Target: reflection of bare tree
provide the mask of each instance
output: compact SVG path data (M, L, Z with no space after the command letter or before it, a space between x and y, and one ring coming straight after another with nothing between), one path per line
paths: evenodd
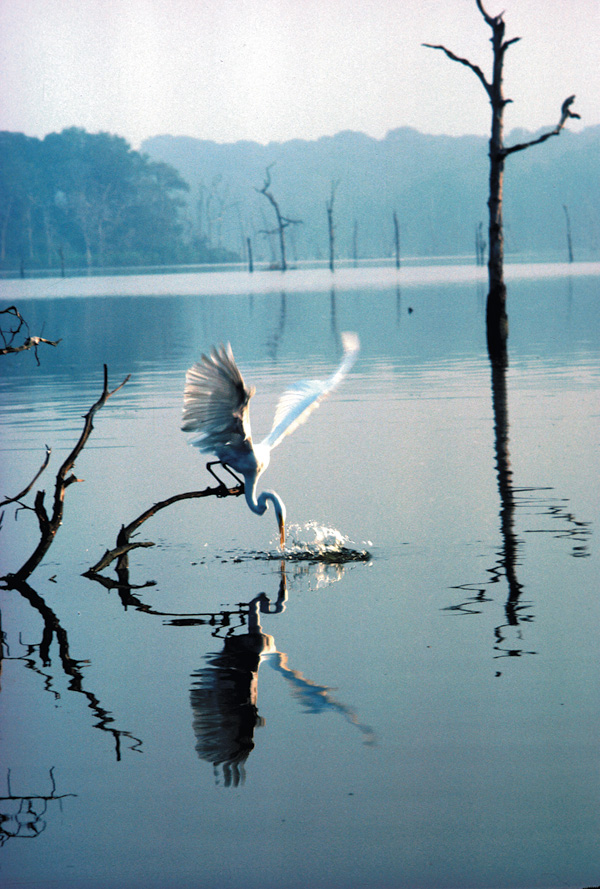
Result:
M272 609L265 593L248 602L246 633L235 635L231 630L225 637L221 652L207 655L207 664L193 674L190 696L197 753L200 758L212 763L218 781L222 773L225 786L237 786L245 780L244 764L255 745L254 736L255 729L266 724L258 710L258 673L261 662L266 660L289 682L294 696L309 712L316 713L329 710L339 713L365 735L365 743L374 743L375 737L373 730L360 722L352 709L334 698L329 687L319 685L305 678L302 673L289 666L287 654L277 651L273 636L263 633L260 621L260 613L279 613L285 609L286 591L285 564L282 561L278 600Z
M563 524L562 528L554 527L550 529L529 529L524 533L539 533L546 530L558 537L569 537L573 542L572 555L578 557L588 555L588 538L591 533L589 523L577 521L571 512L549 498L533 498L542 491L551 491L551 488L518 488L514 487L509 445L508 396L506 374L508 363L507 351L505 347L501 355L491 355L491 382L495 445L495 462L500 504L501 545L496 563L488 570L492 583L498 583L505 577L508 587L508 595L504 607L506 621L494 628L495 648L499 657L513 657L534 653L523 649L521 626L533 620L530 603L522 601L524 586L518 579L519 548L524 542L518 538L515 528L515 509L525 506L543 507L543 514L559 520ZM456 588L474 593L467 601L451 606L449 610L462 613L478 613L483 603L490 600L486 593L486 585L462 584Z
M500 520L502 540L502 547L499 553L498 569L507 579L509 592L505 608L507 623L513 627L519 622L517 612L518 604L523 588L517 577L518 540L514 527L515 503L509 445L509 431L506 375L507 361L492 361L491 372L492 402L494 417L495 453L497 480L500 497Z
M285 331L286 321L287 301L286 292L282 291L280 297L280 305L279 312L275 320L274 326L265 344L266 352L269 358L276 360L280 343Z
M53 640L56 639L61 666L65 674L69 679L69 690L83 695L96 719L95 727L111 735L115 743L116 760L121 760L121 742L123 737L130 740L130 749L139 751L142 741L129 732L110 727L114 720L109 711L104 708L95 694L85 687L82 669L82 662L71 657L67 633L60 623L57 616L41 596L23 581L13 586L40 614L43 620L44 628L39 646L30 646L27 660L31 662L31 655L36 647L38 648L40 661L46 670L52 665L50 651ZM54 694L52 678L47 672L43 672L44 680L44 689ZM28 666L33 669L33 664L28 662Z
M4 845L10 838L34 838L38 836L46 829L47 823L46 816L50 802L63 800L77 795L72 793L62 794L57 794L54 776L54 766L49 771L52 790L49 795L33 795L25 796L13 795L11 786L10 769L7 770L7 788L8 794L0 797L0 846Z

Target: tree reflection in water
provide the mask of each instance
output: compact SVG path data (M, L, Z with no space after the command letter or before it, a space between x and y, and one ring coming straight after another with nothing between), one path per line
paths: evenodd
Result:
M89 662L73 658L70 653L68 635L55 613L38 593L25 581L14 581L9 588L20 593L42 617L44 627L40 644L26 646L27 655L11 658L6 641L3 635L0 657L0 665L2 659L22 660L28 668L42 676L44 680L44 689L58 698L59 694L53 688L54 681L52 673L51 645L55 637L58 649L60 665L64 673L69 679L69 690L83 695L96 720L95 727L111 735L114 739L116 760L120 761L122 739L127 739L131 750L139 751L143 742L128 731L121 730L111 727L114 720L109 710L105 709L96 695L85 686L82 665ZM39 668L36 651L43 668Z
M573 544L571 556L584 557L589 554L590 523L579 521L565 508L564 503L548 496L535 496L545 492L551 492L553 488L525 487L515 488L510 458L507 378L508 356L505 348L503 353L490 358L492 403L494 422L495 464L500 503L499 516L500 520L501 544L495 564L487 570L492 579L485 584L462 584L453 588L476 593L460 604L450 606L447 610L463 613L478 613L484 603L493 600L486 594L488 584L496 584L506 578L508 593L504 608L506 620L494 628L494 648L498 657L516 657L537 652L524 650L522 625L534 621L531 603L522 599L524 586L518 579L519 548L524 542L518 538L515 528L515 512L518 507L538 508L537 515L548 516L561 524L548 529L528 529L523 533L550 533L559 538L569 538Z
M47 821L46 816L49 809L49 803L56 801L62 806L62 799L78 796L71 793L57 794L54 776L54 766L49 771L51 786L51 792L47 795L29 795L25 796L13 795L11 784L11 772L8 768L6 781L8 794L0 797L0 846L4 845L9 839L20 838L26 838L33 839L40 835L47 827Z

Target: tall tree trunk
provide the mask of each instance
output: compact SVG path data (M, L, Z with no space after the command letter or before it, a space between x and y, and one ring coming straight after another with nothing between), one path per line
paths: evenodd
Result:
M503 96L503 69L505 53L510 46L519 41L519 37L504 40L505 30L504 13L491 17L486 11L481 0L475 0L477 8L492 31L493 63L492 79L488 80L480 67L453 52L442 45L422 44L426 47L443 51L450 59L467 67L478 77L488 96L492 111L491 131L489 143L490 172L489 181L489 252L488 265L489 287L486 312L488 346L491 360L505 362L508 333L508 319L506 309L506 289L503 270L504 256L502 207L503 194L503 181L505 158L509 155L545 141L552 136L560 134L568 118L580 118L569 109L576 96L569 96L562 104L560 121L555 128L534 139L508 147L504 146L503 123L504 107L511 101Z

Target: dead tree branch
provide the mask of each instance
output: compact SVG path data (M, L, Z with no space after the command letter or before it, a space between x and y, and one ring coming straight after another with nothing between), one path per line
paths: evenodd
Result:
M13 503L17 503L21 501L21 499L27 495L37 480L42 474L48 465L52 449L46 444L46 452L44 460L40 468L29 484L20 492L13 497L8 498L1 502L0 503L0 508Z
M450 59L463 65L471 69L479 79L483 85L488 95L490 95L491 85L487 80L483 72L480 67L471 62L467 59L459 56L443 45L435 45L427 43L423 43L422 46L428 48L439 50L445 53Z
M0 314L7 314L12 316L18 320L18 324L16 328L7 330L0 329L0 335L4 343L0 350L0 355L10 354L33 349L37 364L40 365L37 348L39 344L44 343L53 346L57 346L62 340L52 341L40 336L34 336L28 335L22 343L18 345L12 345L24 326L29 331L28 324L15 306L11 306L3 310L0 310Z
M573 94L565 100L561 107L561 116L556 127L540 136L526 142L507 147L502 150L502 156L505 157L509 155L526 149L532 146L543 143L551 137L559 135L569 118L577 119L581 119L580 114L570 111L570 106L576 98Z
M334 205L337 188L339 185L340 179L331 182L330 198L326 203L326 207L328 226L329 250L329 267L331 272L334 272L335 249L335 235L334 212Z
M56 477L52 512L49 516L44 503L45 491L39 489L35 496L34 507L40 530L40 540L34 551L21 568L14 574L7 575L4 579L9 585L25 581L38 566L49 549L62 522L64 510L64 501L66 490L71 484L81 481L72 472L75 462L88 440L93 429L93 419L96 412L103 407L107 400L128 382L130 375L125 378L121 384L112 390L108 388L108 368L104 364L104 384L101 396L92 406L84 417L84 426L78 441L61 466Z
M116 545L113 549L106 550L101 559L86 572L83 576L92 576L97 574L109 565L113 560L118 559L118 568L124 567L127 554L135 548L155 546L153 542L148 541L142 542L131 542L131 537L143 523L160 511L179 501L214 496L218 497L239 496L244 492L243 483L230 489L222 484L217 487L208 487L200 491L187 492L172 496L162 501L155 503L127 525L122 526L117 536Z
M131 750L139 751L143 742L129 731L116 729L112 726L114 719L110 711L105 708L97 696L85 686L84 675L81 666L84 661L74 659L70 652L67 632L61 624L56 614L39 594L24 580L14 581L13 587L40 613L44 623L44 631L39 647L39 657L44 666L51 666L51 646L55 638L61 666L65 674L69 679L69 690L81 694L87 701L87 705L96 719L95 727L111 735L115 742L116 759L121 760L121 738L129 739ZM45 687L50 688L50 681Z

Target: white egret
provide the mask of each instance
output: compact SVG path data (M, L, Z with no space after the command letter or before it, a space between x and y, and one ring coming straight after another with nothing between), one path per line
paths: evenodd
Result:
M281 546L285 545L285 506L276 492L265 490L257 497L257 481L270 462L270 452L287 435L297 428L329 393L339 384L355 362L360 347L357 333L341 333L344 353L340 366L327 380L303 380L292 385L280 398L270 434L255 446L252 441L249 412L249 401L255 391L255 387L247 387L235 362L230 345L213 348L209 357L205 355L186 372L182 431L194 434L189 441L202 452L213 454L224 467L243 476L246 502L254 514L263 515L271 501L278 521ZM208 463L207 468L213 474L211 467L214 463Z

